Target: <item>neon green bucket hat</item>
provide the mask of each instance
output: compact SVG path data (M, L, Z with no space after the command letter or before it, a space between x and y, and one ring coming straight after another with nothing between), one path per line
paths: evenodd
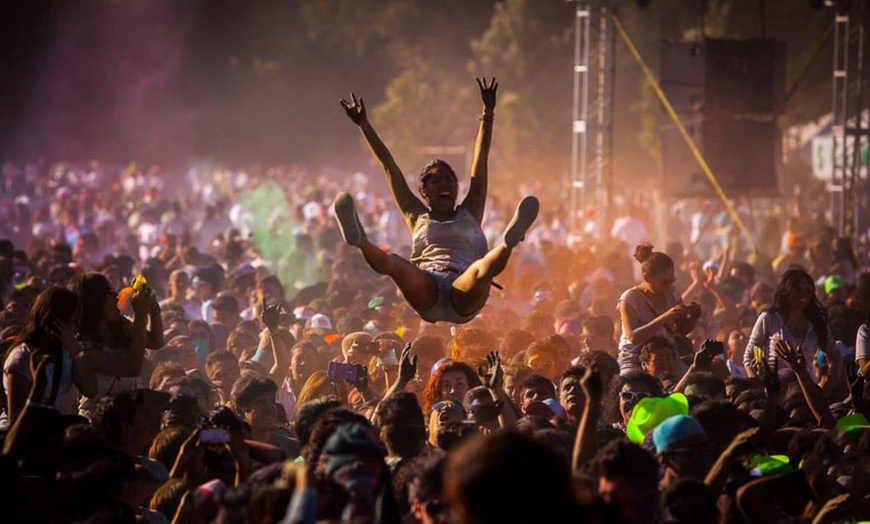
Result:
M636 444L642 443L647 434L654 430L660 423L669 418L678 415L688 415L689 411L687 398L681 393L674 393L664 398L643 398L636 404L626 425L626 433L629 440Z

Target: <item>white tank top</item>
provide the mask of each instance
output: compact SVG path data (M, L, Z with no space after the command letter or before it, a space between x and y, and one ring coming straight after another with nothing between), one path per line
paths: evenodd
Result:
M473 215L465 208L460 208L452 220L440 221L431 219L428 213L419 216L412 232L413 244L410 261L421 269L430 271L462 273L475 261L483 257L488 252L488 244L482 228Z

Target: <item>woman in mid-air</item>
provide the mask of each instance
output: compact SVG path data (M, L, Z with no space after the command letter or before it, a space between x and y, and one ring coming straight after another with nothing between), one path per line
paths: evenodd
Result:
M345 242L359 248L368 264L377 272L388 276L393 280L411 307L426 321L464 323L472 320L487 302L493 279L504 270L513 248L522 240L538 214L539 202L535 197L526 197L521 201L498 246L490 250L481 226L484 213L487 190L487 159L491 141L497 86L494 78L490 83L477 79L484 108L477 138L468 195L457 207L458 179L452 168L442 160L435 160L424 166L419 175L421 200L414 195L388 149L378 136L368 120L362 98L352 95L350 101L341 99L341 104L349 117L360 129L372 152L384 167L393 196L412 233L413 243L410 261L382 250L368 240L357 216L353 198L347 193L338 194L333 204L335 215Z

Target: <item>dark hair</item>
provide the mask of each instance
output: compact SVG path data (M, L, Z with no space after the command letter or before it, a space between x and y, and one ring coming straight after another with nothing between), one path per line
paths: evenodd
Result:
M614 331L614 323L612 319L605 315L598 315L596 316L591 316L582 321L582 327L600 336L606 335L613 339Z
M641 371L631 371L623 375L618 375L611 381L609 393L605 398L605 402L609 404L605 412L610 415L611 423L623 420L619 409L619 395L624 385L629 384L633 386L639 385L652 392L654 397L664 397L664 392L660 381L648 373Z
M433 168L439 168L447 170L454 178L458 180L458 178L455 172L451 166L445 161L440 159L433 159L421 168L419 175L420 182L424 181L428 171Z
M658 484L658 465L653 455L639 446L622 439L617 439L609 442L600 449L594 460L594 466L599 476L610 478L620 477L633 480L635 485L639 484L654 490Z
M208 354L205 361L205 368L207 369L212 366L219 362L225 361L229 361L238 364L238 359L230 351L224 350L220 350Z
M59 340L51 334L56 330L54 323L58 321L65 324L79 312L81 301L76 294L64 288L57 286L50 286L38 295L31 309L28 325L8 351L21 344L28 344L33 351L47 351L59 356L62 347Z
M557 395L553 382L545 377L537 374L532 374L520 383L520 389L531 389L539 386L547 389L555 399Z
M572 378L582 379L586 372L586 367L581 365L572 365L567 368L559 375L557 385L561 383L564 379L571 377Z
M393 453L403 458L409 458L418 454L424 449L426 438L426 428L423 414L415 394L408 392L399 392L384 399L377 407L378 420L381 427L383 441Z
M710 487L700 480L689 478L679 478L662 493L661 502L663 521L678 523L715 524L718 522L719 514L715 496Z
M795 288L801 279L808 283L814 290L813 294L803 312L809 320L818 338L820 348L824 349L827 345L828 337L827 311L818 298L815 292L816 287L812 278L805 270L798 268L793 268L788 270L783 274L775 288L773 302L770 311L779 312L785 311L789 295Z
M700 398L705 400L716 399L726 399L726 390L724 381L718 377L709 372L692 372L686 379L684 386L684 391L688 390L690 386L697 391L693 393L696 397L701 392Z
M256 397L263 396L270 396L274 399L277 392L277 386L271 379L258 377L252 374L243 374L233 385L231 392L231 401L238 410L244 410L250 408Z
M105 317L104 308L107 295L114 292L109 281L103 274L92 272L77 275L71 279L67 288L79 295L82 302L82 314L78 328L78 332L84 339L97 344L103 343L126 347L132 344L132 333L128 326L129 322L122 317L115 321L109 323L110 341L104 340L100 327Z
M305 446L308 442L312 428L322 415L334 408L338 408L342 405L340 401L336 399L327 397L321 397L305 403L298 407L294 428L299 439L300 446Z
M104 397L99 400L92 419L93 425L110 444L117 445L120 441L124 425L130 425L134 424L136 413L144 404L144 397L135 390L111 396Z
M439 367L437 371L430 376L423 393L423 408L424 412L429 412L433 404L440 400L440 386L441 378L447 373L453 371L460 371L465 375L470 389L481 384L480 379L472 367L463 362L451 361Z
M669 340L661 336L657 335L650 338L642 344L638 357L640 362L648 362L650 355L654 350L665 349L674 352L674 345Z
M669 270L673 270L674 266L673 260L665 253L653 251L653 245L648 243L643 243L636 246L634 254L634 258L641 263L642 275L656 275L663 271Z
M182 444L187 439L190 434L189 428L181 426L176 425L165 428L154 437L148 453L149 458L154 459L160 462L166 467L167 471L171 471L173 467Z

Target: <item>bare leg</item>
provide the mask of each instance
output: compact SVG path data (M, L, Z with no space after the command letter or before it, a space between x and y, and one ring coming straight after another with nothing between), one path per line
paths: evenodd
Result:
M341 193L336 198L333 205L334 212L342 235L346 243L359 248L370 267L378 273L389 276L397 286L411 307L419 311L425 311L433 307L437 303L439 290L437 282L433 276L421 270L406 260L396 255L384 251L367 240L364 229L358 219L353 198L347 193Z
M488 299L492 280L505 269L513 249L523 238L537 216L539 209L539 204L537 199L533 197L526 197L520 202L511 221L508 225L503 235L503 242L498 246L476 261L454 281L451 295L451 299L454 309L461 315L470 315L483 307Z
M493 279L505 269L512 250L506 244L502 244L487 253L484 257L476 261L454 281L451 295L451 299L454 309L461 315L469 315L481 309L487 303Z
M419 311L425 311L431 308L437 303L439 290L437 282L433 276L418 268L402 257L382 250L366 239L358 246L364 257L371 268L378 273L389 276L397 286L410 306Z

